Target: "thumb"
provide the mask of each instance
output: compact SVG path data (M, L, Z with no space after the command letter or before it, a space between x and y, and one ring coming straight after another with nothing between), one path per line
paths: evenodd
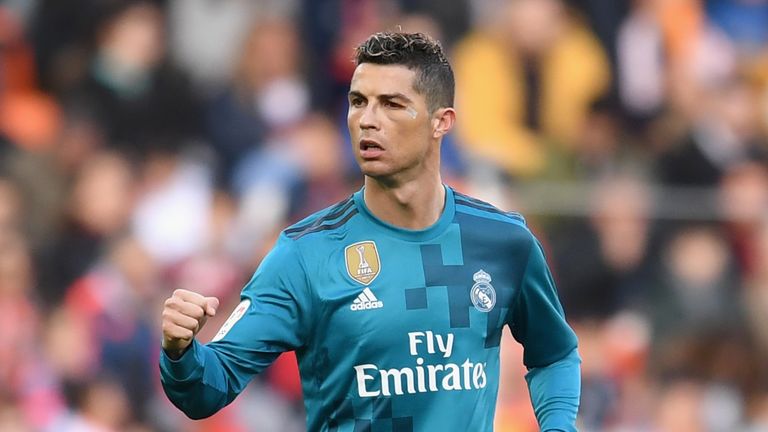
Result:
M215 297L207 297L205 298L206 302L206 307L205 311L206 315L213 317L215 315L220 303L218 299Z

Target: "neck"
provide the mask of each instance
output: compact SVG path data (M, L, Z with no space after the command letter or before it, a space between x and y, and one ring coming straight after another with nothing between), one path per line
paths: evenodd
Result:
M364 199L369 211L381 220L398 227L414 230L424 229L436 223L443 211L445 204L445 190L439 175L416 182L410 182L394 186L366 176L365 180Z

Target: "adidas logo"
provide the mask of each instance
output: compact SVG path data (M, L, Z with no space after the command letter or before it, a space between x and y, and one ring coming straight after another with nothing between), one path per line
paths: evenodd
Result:
M383 302L378 300L370 289L367 286L358 296L353 302L350 306L350 310L355 311L372 309L383 308Z

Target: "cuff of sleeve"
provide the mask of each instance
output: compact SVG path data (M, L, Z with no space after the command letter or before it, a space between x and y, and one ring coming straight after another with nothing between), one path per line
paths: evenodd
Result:
M162 368L176 381L186 381L192 379L196 373L199 373L201 363L198 358L199 351L198 347L199 343L194 339L192 343L179 359L174 360L169 357L164 350L161 350L161 356L160 360Z

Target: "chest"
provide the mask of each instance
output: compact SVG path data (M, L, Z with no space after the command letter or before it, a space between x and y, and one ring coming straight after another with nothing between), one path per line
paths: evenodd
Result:
M435 241L419 243L388 239L355 238L333 250L317 272L322 275L314 281L313 290L317 297L319 313L316 331L323 334L321 339L346 346L360 358L390 356L447 358L462 353L498 347L502 329L509 316L523 271L505 251L495 245L468 241L457 227Z

